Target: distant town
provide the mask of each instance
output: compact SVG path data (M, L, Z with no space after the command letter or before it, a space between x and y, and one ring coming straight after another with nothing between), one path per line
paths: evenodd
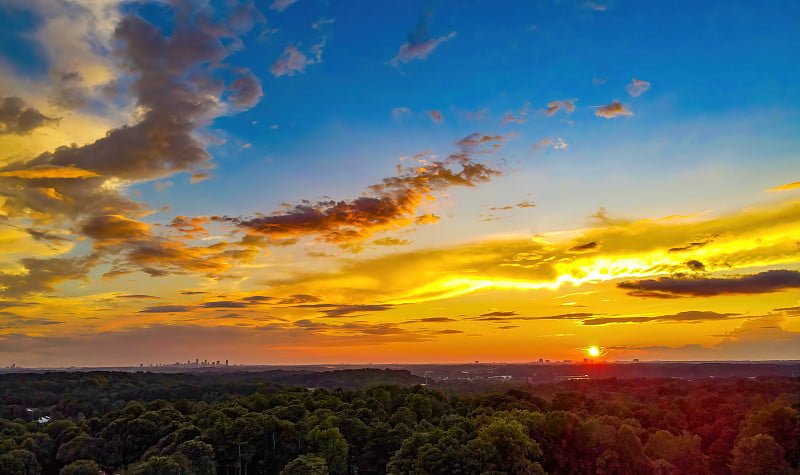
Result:
M74 367L24 368L12 363L0 369L0 373L38 373L50 371L107 371L169 373L226 372L269 372L306 373L361 369L362 368L403 370L432 382L465 382L497 380L535 383L582 379L619 378L680 378L684 379L717 378L800 377L800 360L774 361L737 361L641 362L637 359L625 362L585 359L581 362L566 360L553 361L545 359L527 363L483 363L479 361L457 364L346 364L324 365L249 365L232 363L228 360L195 359L167 364L149 364L141 363L137 366L111 367Z

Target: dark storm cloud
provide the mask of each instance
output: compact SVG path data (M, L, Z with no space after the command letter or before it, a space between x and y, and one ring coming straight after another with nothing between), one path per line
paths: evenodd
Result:
M27 106L24 100L18 97L0 97L0 135L5 134L27 134L37 128L52 122L56 122L59 119L50 118L33 108Z
M794 288L800 288L800 272L788 270L771 270L756 274L727 278L681 278L665 277L657 279L624 282L618 283L617 287L627 290L629 295L644 297L667 298L679 296L694 297L705 297L722 295L771 293Z

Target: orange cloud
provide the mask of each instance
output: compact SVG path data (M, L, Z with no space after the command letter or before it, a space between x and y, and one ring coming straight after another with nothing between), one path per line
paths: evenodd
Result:
M147 236L150 226L144 223L117 215L106 215L104 216L96 216L83 221L80 226L81 232L87 236L97 241L106 242L117 242Z
M70 179L96 177L101 176L93 171L86 170L73 166L51 166L44 165L29 168L0 172L0 176L7 177L29 179Z
M430 222L434 219L431 215L414 216L421 204L436 192L455 186L471 186L488 181L495 176L500 175L499 171L474 160L472 154L480 153L462 146L462 151L451 155L444 160L431 162L426 168L413 167L399 168L401 173L397 176L386 178L379 184L369 186L369 194L350 201L334 201L304 202L289 209L267 216L259 216L254 218L212 217L215 221L230 222L247 232L276 238L286 238L316 235L319 241L338 244L357 242L368 238L377 232ZM473 134L458 142L468 145L500 141L503 136L488 136L480 137Z
M800 182L795 182L776 187L766 190L768 192L774 192L787 191L796 189L800 188Z
M618 101L614 101L613 103L606 105L598 107L595 112L595 115L599 117L610 118L616 117L621 115L632 116L633 114L630 110L626 109L625 106Z
M553 101L547 104L547 108L545 111L546 115L551 116L555 114L558 111L563 109L568 114L574 112L575 108L574 101L570 100L561 100L559 101Z

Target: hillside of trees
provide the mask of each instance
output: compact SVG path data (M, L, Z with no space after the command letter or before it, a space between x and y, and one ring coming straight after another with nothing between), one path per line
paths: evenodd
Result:
M601 379L504 388L501 392L476 394L423 386L408 372L364 370L335 374L273 375L205 375L95 372L0 375L0 473L5 474L185 474L337 474L708 474L800 474L800 379Z

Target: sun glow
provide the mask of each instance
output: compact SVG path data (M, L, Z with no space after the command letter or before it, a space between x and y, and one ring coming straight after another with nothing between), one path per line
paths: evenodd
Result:
M601 352L599 348L596 346L591 346L593 347L589 347L587 351L590 356L595 357L599 356Z

